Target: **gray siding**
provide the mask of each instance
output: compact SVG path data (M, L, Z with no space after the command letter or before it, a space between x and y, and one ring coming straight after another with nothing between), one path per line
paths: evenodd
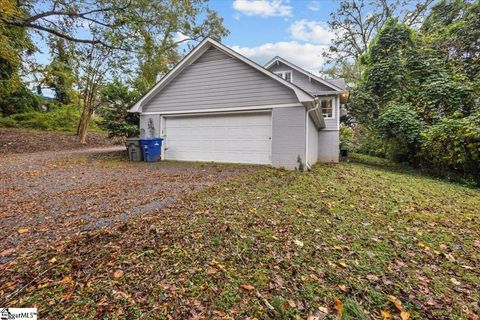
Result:
M339 161L339 131L328 131L320 130L318 136L318 162L333 162L335 163Z
M158 115L147 115L141 114L140 117L140 137L143 138L156 137L160 137L160 116ZM151 118L152 120L155 131L154 135L152 136L148 125L150 121Z
M285 107L283 108L274 108L272 111L272 165L276 167L283 167L288 169L292 169L298 166L297 159L300 156L304 164L305 160L305 115L305 107Z
M308 132L308 163L311 165L317 163L318 159L318 148L319 144L318 139L319 135L318 134L318 130L311 116L309 117Z
M280 62L279 65L275 64L268 69L273 72L288 71L292 71L292 83L296 85L311 94L316 95L321 94L321 92L330 91L335 90L319 82L312 78L311 77L309 81L309 77L285 65Z
M179 111L252 106L270 105L290 103L297 103L298 99L293 91L237 59L229 57L217 49L209 49L197 61L186 68L160 92L143 106L142 111L147 112Z
M193 64L203 63L205 62L209 62L217 60L227 59L232 58L232 57L217 49L213 47L210 47L203 55L196 60L195 60Z
M320 95L325 94L325 91L331 92L333 89L313 79L309 80L308 76L297 71L280 62L279 64L274 64L268 69L273 72L288 71L292 71L292 83L293 83L309 93L313 95ZM325 130L339 130L339 108L338 101L334 100L334 108L335 118L330 119L325 117ZM323 96L323 98L335 98L335 96Z

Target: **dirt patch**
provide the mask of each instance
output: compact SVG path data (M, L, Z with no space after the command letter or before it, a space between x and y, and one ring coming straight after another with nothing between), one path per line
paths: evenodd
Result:
M78 142L78 137L72 133L63 132L45 131L32 130L24 129L0 128L0 153L1 155L21 153L32 153L44 151L53 151L66 150L83 149L114 146L115 142L105 137L105 135L97 133L88 133L87 140L87 144L83 145Z
M129 162L125 151L113 151L107 150L56 152L45 152L26 155L11 155L0 160L0 240L0 264L10 261L26 248L31 249L44 247L88 231L109 227L116 223L125 221L146 213L157 212L173 203L177 198L243 172L253 170L253 167L241 166L169 162L151 163L135 163Z

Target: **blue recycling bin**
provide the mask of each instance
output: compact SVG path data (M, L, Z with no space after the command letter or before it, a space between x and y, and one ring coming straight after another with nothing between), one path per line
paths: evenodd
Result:
M160 160L161 152L161 148L163 139L161 138L144 138L140 139L140 144L142 149L143 157L145 162L156 162Z

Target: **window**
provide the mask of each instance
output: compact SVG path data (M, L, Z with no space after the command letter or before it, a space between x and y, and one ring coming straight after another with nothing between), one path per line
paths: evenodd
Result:
M283 71L281 72L275 72L275 74L279 76L285 80L289 82L292 82L292 72L290 71Z
M327 100L322 100L321 102L321 106L324 119L325 118L334 118L333 107L333 100L331 99Z

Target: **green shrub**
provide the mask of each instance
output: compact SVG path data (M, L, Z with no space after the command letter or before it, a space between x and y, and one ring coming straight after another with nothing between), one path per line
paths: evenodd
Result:
M131 90L131 87L118 80L115 80L106 86L102 91L102 104L99 110L99 112L104 120L100 122L101 127L108 132L109 137L121 137L121 138L137 136L139 135L139 116L135 113L129 113L128 110L137 98L137 93Z
M424 165L447 170L453 170L461 173L465 176L470 177L478 184L480 184L480 112L476 112L478 113L468 117L460 118L447 118L436 125L429 128L422 133L421 158Z
M40 110L40 107L43 100L40 96L33 94L29 89L22 85L21 87L5 96L0 97L0 112L5 116L14 114Z
M18 127L18 125L16 121L13 118L9 117L0 117L0 128L14 128Z
M349 150L352 148L353 134L354 136L353 129L345 124L341 124L340 127L339 133L340 145L340 149L343 150Z
M355 152L367 155L385 158L386 156L385 146L383 141L377 133L373 131L367 131L364 135L359 142L359 147L355 148Z
M0 126L26 128L40 130L60 131L75 132L79 123L80 115L78 108L72 105L67 105L65 106L57 106L47 112L37 111L15 114L8 117L0 118L1 120ZM90 125L90 131L101 131L97 123L102 120L98 117L92 117Z
M424 128L424 124L410 104L394 103L390 104L386 110L380 116L376 122L376 126L380 138L384 141L387 157L398 162L413 162L418 151L420 143L420 134Z

